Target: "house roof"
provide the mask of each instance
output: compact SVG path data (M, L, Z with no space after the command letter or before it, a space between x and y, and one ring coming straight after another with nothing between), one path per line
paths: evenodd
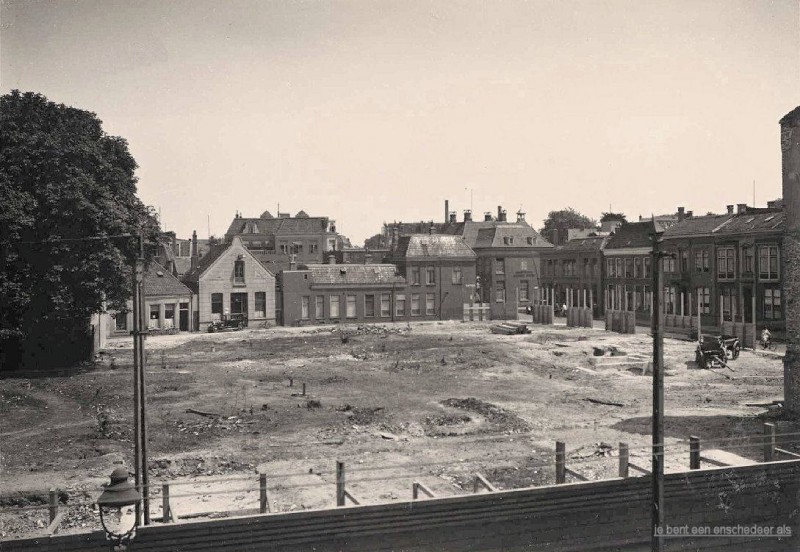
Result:
M663 232L664 230L658 221L649 220L640 222L626 223L616 229L606 244L605 249L615 249L652 247L652 235L655 227L656 231Z
M251 235L309 234L326 232L329 220L327 217L310 217L301 211L299 217L274 218L267 211L259 218L244 218L240 217L234 218L225 234L228 239L235 235L244 234L249 224L253 223L259 231Z
M328 264L313 264L307 266L306 270L310 273L312 285L371 285L404 284L405 280L402 276L398 275L396 266L391 264L378 264L360 265L340 264L336 265Z
M798 106L781 118L779 122L780 125L793 124L800 121L800 106Z
M552 244L543 238L532 228L528 225L523 223L500 223L492 226L481 228L478 230L475 242L472 248L519 247L553 247Z
M785 221L785 213L781 210L758 209L750 212L720 215L712 215L687 218L665 230L664 239L698 236L722 236L768 232L782 232Z
M166 296L164 295L177 296L191 295L192 291L162 266L152 261L147 268L143 280L143 286L145 297Z
M610 239L609 234L604 236L592 236L575 238L554 249L558 251L599 251L604 249Z
M463 238L459 236L435 234L420 234L422 235L404 236L399 239L397 247L393 257L398 258L465 258L472 259L476 257L475 253L466 243Z

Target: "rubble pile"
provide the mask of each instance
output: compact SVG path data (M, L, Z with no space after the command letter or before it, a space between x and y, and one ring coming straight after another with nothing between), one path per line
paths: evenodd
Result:
M169 478L202 475L227 475L232 473L255 472L255 465L227 459L223 457L216 457L208 458L196 457L172 460L167 458L155 459L149 462L149 473L153 476L160 478Z

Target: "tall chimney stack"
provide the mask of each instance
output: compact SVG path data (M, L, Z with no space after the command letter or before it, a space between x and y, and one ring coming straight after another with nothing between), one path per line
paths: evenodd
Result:
M783 241L782 268L782 291L781 296L785 302L784 307L786 330L786 353L784 359L784 405L787 410L800 415L800 301L785 299L798 297L800 291L800 105L780 120L782 161L782 190L785 220Z
M484 221L489 222L487 221L492 221L492 216L491 212L485 212L484 217Z
M444 222L447 223L449 219L449 213L450 215L449 206L449 200L446 199L444 203L444 211L445 215Z
M193 270L198 267L199 253L198 255L197 233L195 229L192 235L191 252L190 269Z
M734 210L734 206L732 205L728 205L726 206L727 212L727 214L733 214Z
M737 211L736 209L737 214L745 214L747 211L747 204L737 204Z
M682 205L677 208L677 217L679 222L685 219L685 209ZM641 217L640 215L640 219L641 221Z

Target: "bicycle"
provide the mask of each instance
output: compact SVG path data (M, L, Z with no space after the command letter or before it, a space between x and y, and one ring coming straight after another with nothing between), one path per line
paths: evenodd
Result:
M759 342L762 348L762 349L766 350L775 351L777 347L775 341L770 338L766 339L760 339Z

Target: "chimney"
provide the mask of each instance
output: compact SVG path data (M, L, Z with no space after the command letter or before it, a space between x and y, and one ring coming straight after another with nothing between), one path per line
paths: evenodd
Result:
M685 209L682 205L677 208L677 217L679 222L685 219ZM640 215L640 219L641 221L641 217Z
M497 209L497 221L501 221L502 211L502 206L498 206Z
M745 214L747 211L747 205L745 204L737 204L737 214Z
M290 254L289 270L296 270L297 268L296 254Z
M506 210L499 207L498 208L498 221L503 222L507 222L507 212Z
M448 222L450 213L449 208L449 200L445 200L444 205L444 209L445 215L444 222Z
M452 223L456 223L457 221L457 214L455 211L451 211L449 214L449 222Z
M334 265L336 264L336 258L334 254L329 254L327 258L327 264Z
M785 268L782 272L783 282L781 293L783 297L797 297L800 287L797 275L800 267L800 240L798 236L800 232L800 105L780 119L782 164L782 192L785 221L783 235L783 254L781 261ZM800 302L788 300L784 309L786 328L786 352L784 358L784 388L785 406L791 413L800 414L800 330Z
M492 216L491 212L485 212L484 219L484 221L489 222L487 221L492 221Z
M525 221L525 215L526 213L520 210L516 213L517 215L517 223L524 223Z
M391 229L390 251L393 255L398 245L399 229L394 225Z
M193 270L197 268L199 256L198 255L197 232L193 230L191 249L191 254L190 269Z
M690 210L686 212L686 218L692 218L693 216L693 212L694 211Z
M472 220L472 215L471 210L467 209L468 210L464 210L464 222L471 222Z
M734 210L734 206L732 205L728 205L726 206L727 210L727 214L733 214Z

